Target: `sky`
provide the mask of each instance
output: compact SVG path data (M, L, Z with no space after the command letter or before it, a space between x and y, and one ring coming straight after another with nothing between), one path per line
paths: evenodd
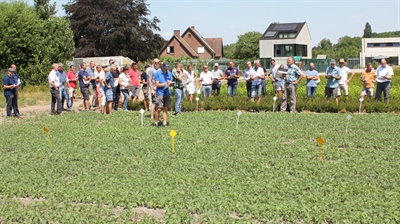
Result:
M181 34L190 26L195 26L202 36L208 38L222 37L224 45L237 42L237 36L252 31L264 33L270 24L274 22L286 23L295 22L307 22L314 47L324 38L330 39L332 43L336 43L341 36L362 36L366 21L370 23L373 32L383 32L400 30L400 0L329 0L256 0L147 0L151 14L149 18L156 17L162 21L158 24L161 30L159 33L168 41L171 37L174 30L181 30ZM65 15L62 5L68 3L68 0L57 0L58 15ZM27 0L29 4L33 5L34 0Z

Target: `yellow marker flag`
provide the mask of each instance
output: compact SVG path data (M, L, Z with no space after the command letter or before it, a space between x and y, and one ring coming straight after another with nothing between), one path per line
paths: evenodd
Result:
M174 139L176 135L177 134L175 130L171 130L170 133L171 138L172 136L172 153L174 153Z
M52 142L50 136L48 128L44 127L43 129L44 131L47 135L49 142L50 146L52 146Z
M324 139L323 139L320 137L317 138L317 143L319 144L320 148L319 156L319 160L323 160L322 155L322 146L325 142Z

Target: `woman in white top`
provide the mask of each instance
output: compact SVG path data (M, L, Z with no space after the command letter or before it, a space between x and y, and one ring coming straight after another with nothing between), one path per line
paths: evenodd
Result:
M196 75L193 69L192 65L188 65L187 70L187 72L185 78L184 78L186 86L186 91L188 92L189 96L189 100L191 103L193 99L193 95L195 91L195 87Z
M97 102L98 100L97 104L100 105L102 115L103 114L105 114L105 104L106 104L104 88L103 89L102 81L105 77L105 73L100 65L98 65L97 67L96 65L96 70L94 73L96 80L97 97L98 95Z
M128 111L129 92L129 90L128 88L130 83L130 79L128 71L129 71L129 68L125 66L126 67L123 67L122 71L119 76L119 80L120 90L123 95L124 95L123 110Z

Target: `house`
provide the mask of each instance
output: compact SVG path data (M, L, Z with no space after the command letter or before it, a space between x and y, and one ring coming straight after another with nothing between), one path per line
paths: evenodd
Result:
M205 38L196 30L194 26L189 26L186 30L181 36L180 30L174 30L174 34L168 42L161 51L160 56L171 56L177 58L184 56L188 56L194 59L219 59L223 57L223 43L222 38Z
M392 37L390 38L362 38L362 52L360 52L360 67L366 67L367 62L371 62L375 59L380 58L387 58L388 64L399 64L400 58L400 37Z
M274 22L276 23L271 23L260 39L259 42L260 55L259 56L261 61L263 65L269 67L269 63L271 59L275 59L278 64L286 64L286 61L289 56L294 56L298 60L300 57L304 59L312 59L312 43L310 33L306 22L296 23L278 23Z

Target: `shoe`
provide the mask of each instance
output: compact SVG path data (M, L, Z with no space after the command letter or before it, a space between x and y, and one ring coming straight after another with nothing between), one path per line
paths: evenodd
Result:
M123 110L128 112L130 110L127 109L125 109Z
M152 126L157 127L158 127L158 123L153 123Z
M163 127L167 127L168 126L168 122L162 125Z

